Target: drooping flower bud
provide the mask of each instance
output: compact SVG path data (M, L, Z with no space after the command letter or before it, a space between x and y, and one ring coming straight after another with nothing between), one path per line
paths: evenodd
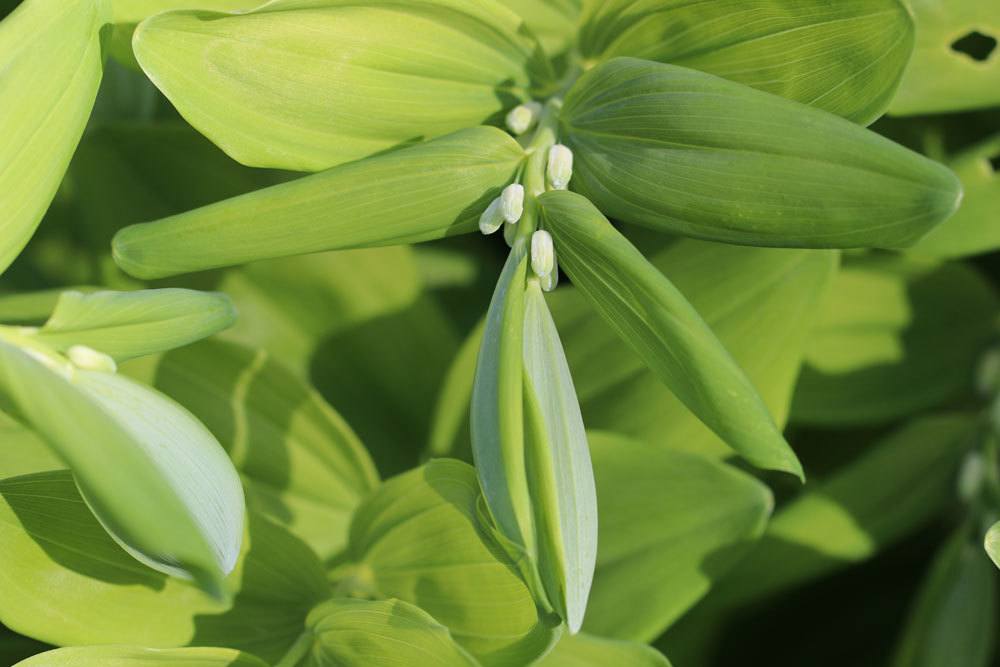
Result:
M530 259L533 272L541 279L552 274L555 267L555 252L552 238L548 231L542 230L538 230L533 233L531 238Z
M490 235L497 231L504 222L504 218L501 209L501 199L498 197L493 200L479 218L479 229L485 235Z
M503 233L504 239L508 247L513 247L514 241L516 236L517 228L515 224L505 223Z
M501 195L501 210L504 220L509 223L514 224L518 222L523 214L524 198L525 194L523 186L518 183L514 183L507 186L503 191Z
M551 273L543 277L539 277L539 282L540 286L544 292L552 292L558 286L558 270L554 269Z
M114 372L118 369L113 358L105 354L87 346L81 345L73 345L67 351L67 355L71 362L77 367L84 370L90 370L108 372Z
M536 123L542 111L542 106L539 102L530 101L514 108L506 115L506 124L512 133L518 136L523 134L533 127Z
M572 177L573 169L573 153L569 148L561 144L556 144L551 147L548 154L547 172L547 176L550 186L556 190L566 190Z

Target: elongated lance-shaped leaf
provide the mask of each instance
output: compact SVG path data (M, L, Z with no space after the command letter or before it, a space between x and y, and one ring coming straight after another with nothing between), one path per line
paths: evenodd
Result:
M513 176L524 157L524 151L511 136L495 128L480 127L467 129L423 144L338 167L288 183L277 185L154 222L127 227L117 234L113 243L114 257L121 267L137 277L153 278L256 260L328 250L419 242L474 231L481 213Z
M747 460L762 468L779 470L802 476L802 468L752 384L685 297L584 197L570 192L548 192L538 199L543 226L554 236L560 264L578 288L621 337L693 413Z
M154 667L169 664L175 667L267 667L265 663L255 656L230 649L204 648L187 648L157 649L121 646L92 646L88 647L68 647L45 652L18 663L15 667Z
M532 571L537 555L530 494L526 472L523 391L524 290L528 260L524 240L519 240L512 248L496 286L487 314L483 338L478 357L470 411L472 450L480 483L489 512L508 548L517 552L512 554L521 570Z
M101 78L102 60L99 31L108 11L105 0L25 0L0 26L0 158L0 272L7 268L29 240L55 194L88 119Z
M546 590L547 596L567 623L570 633L575 634L582 625L597 558L598 524L596 491L586 433L567 361L538 280L528 281L525 297L524 342L525 407L527 431L526 441L529 490L532 496L539 553L539 577Z
M694 70L629 58L617 58L594 68L578 80L567 97L561 118L564 142L575 152L573 189L589 197L608 217L677 234L747 245L838 248L863 247L895 248L909 245L953 213L961 199L961 184L948 168L829 113Z
M34 341L6 333L0 343L0 393L16 410L16 415L32 426L73 472L82 494L109 534L136 559L165 573L191 578L214 595L223 595L223 578L234 568L243 537L244 499L239 479L226 454L209 431L188 412L164 396L125 377L110 372L78 368L57 353Z
M999 569L1000 567L1000 521L992 525L987 532L984 541L984 547L990 558Z
M359 4L353 0L276 0L254 11L236 14L200 11L162 13L141 23L132 42L140 65L189 122L236 159L247 165L314 171L489 121L499 121L506 110L531 97L534 85L550 86L551 73L537 42L524 27L522 19L496 1L426 0L409 3L379 0Z
M109 355L119 361L180 347L209 336L232 325L236 318L236 310L228 296L221 293L212 293L183 289L158 289L130 292L103 291L86 294L75 291L62 292L51 316L36 335L40 340L62 351L74 345L85 345Z
M865 125L879 116L890 103L914 46L914 23L901 0L718 0L707 2L691 2L687 0L609 0L594 4L581 29L580 48L591 62L623 55L697 69L835 113Z

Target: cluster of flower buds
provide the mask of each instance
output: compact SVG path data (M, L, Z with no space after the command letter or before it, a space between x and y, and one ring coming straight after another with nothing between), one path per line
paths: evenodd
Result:
M532 271L539 280L543 290L547 292L552 291L558 283L558 265L552 236L546 230L536 230L531 237L530 260Z
M494 199L480 217L479 222L480 231L485 235L489 235L495 233L505 222L508 228L513 228L523 215L525 190L523 186L517 182L507 186L502 192L500 196ZM505 228L505 235L509 232Z

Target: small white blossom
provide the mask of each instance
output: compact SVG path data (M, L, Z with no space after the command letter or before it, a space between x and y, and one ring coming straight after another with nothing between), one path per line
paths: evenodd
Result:
M497 231L504 223L504 218L501 209L501 200L499 197L494 199L480 217L479 222L479 229L485 235L490 235Z
M108 355L83 345L74 345L68 349L67 355L71 362L77 367L84 370L91 370L107 372L114 372L118 369L113 358Z
M524 187L518 183L514 183L507 186L503 191L501 195L501 210L504 220L509 223L514 224L519 221L523 213L524 200L525 194Z
M566 190L572 177L573 169L573 153L569 148L561 144L556 144L551 147L548 154L547 172L547 176L550 186L556 190Z
M551 275L555 267L555 252L552 238L549 232L542 230L538 230L532 234L530 255L532 271L541 278Z
M531 101L514 107L506 116L506 124L512 133L519 136L525 133L535 125L542 111L542 105L537 102Z

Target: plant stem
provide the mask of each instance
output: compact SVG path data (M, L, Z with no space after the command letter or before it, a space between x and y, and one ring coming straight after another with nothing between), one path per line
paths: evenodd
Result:
M312 647L313 643L313 636L311 631L305 630L282 658L276 663L274 667L296 667L307 654Z

